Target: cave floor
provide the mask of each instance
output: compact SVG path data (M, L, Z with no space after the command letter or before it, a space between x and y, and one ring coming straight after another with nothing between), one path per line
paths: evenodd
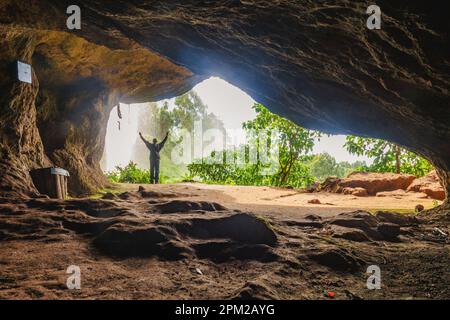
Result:
M278 187L220 185L197 183L176 183L178 184L142 185L145 189L166 192L174 192L192 199L218 202L229 208L272 216L281 216L285 218L291 218L300 217L306 214L317 214L325 217L348 211L365 210L372 212L379 210L393 211L405 213L414 213L416 205L421 204L428 210L443 202L428 198L422 193L393 192L389 195L381 197L358 197L351 195L323 192L308 193L297 189L282 188ZM132 192L138 190L138 184L117 184L113 189L115 193L120 192ZM308 202L315 199L319 200L321 204L312 204Z
M431 217L389 212L372 214L377 209L412 210L417 202L431 208L433 202L427 199L398 198L388 199L371 197L362 200L330 194L302 194L295 190L263 187L230 187L196 184L145 186L139 192L136 185L121 185L117 194L106 194L100 199L77 199L65 200L0 198L0 299L7 299L291 299L325 299L324 290L333 291L338 299L450 299L450 284L449 213ZM369 290L365 284L369 275L365 272L369 265L378 265L381 271L381 290ZM68 290L66 269L72 265L79 266L81 273L81 290ZM313 198L319 198L321 205L307 204Z

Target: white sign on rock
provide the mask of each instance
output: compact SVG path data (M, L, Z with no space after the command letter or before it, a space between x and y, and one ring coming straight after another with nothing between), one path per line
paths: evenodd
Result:
M32 81L32 72L31 65L24 63L20 61L17 61L18 79L23 82L30 83L31 85Z

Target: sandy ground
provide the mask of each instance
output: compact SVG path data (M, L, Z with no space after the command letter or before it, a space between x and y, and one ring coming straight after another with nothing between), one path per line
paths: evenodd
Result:
M305 193L301 191L283 188L251 186L234 186L214 185L199 183L177 183L179 184L143 185L146 189L152 190L180 192L200 200L214 201L222 204L231 209L236 209L271 215L280 215L287 218L300 217L306 214L318 214L322 216L329 216L348 211L361 210L367 210L372 212L378 210L407 212L414 213L416 205L420 204L428 209L441 202L426 198L420 193L400 193L396 196L382 197L357 197L350 195L323 192L317 193ZM124 191L137 191L139 185L129 184L119 184L118 189ZM307 202L316 198L323 204L312 204Z
M332 194L302 194L295 190L260 187L237 187L196 184L146 186L138 193L136 185L121 185L122 194L110 194L101 199L52 200L0 198L0 299L324 299L323 290L335 291L336 299L450 299L449 211L435 216L416 216L391 213L374 215L354 209L413 209L417 203L431 207L432 200L416 199L413 195L397 198L356 198ZM382 273L382 290L368 290L366 268L371 265L379 265ZM70 265L80 266L81 274L81 290L69 290L66 285L69 275L65 272ZM306 202L315 198L328 205L313 205Z

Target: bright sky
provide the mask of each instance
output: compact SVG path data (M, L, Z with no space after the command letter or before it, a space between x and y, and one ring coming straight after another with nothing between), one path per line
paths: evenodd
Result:
M105 156L102 170L109 171L114 170L116 166L126 166L129 162L132 156L135 145L138 135L138 125L139 109L145 106L147 104L135 104L133 105L121 104L120 108L122 119L118 117L117 107L112 108L108 122L105 143Z
M255 101L243 91L236 87L221 79L216 77L213 77L199 84L193 89L200 97L204 103L208 106L208 110L218 116L223 122L227 129L238 129L242 128L242 123L255 118L256 114L252 108Z

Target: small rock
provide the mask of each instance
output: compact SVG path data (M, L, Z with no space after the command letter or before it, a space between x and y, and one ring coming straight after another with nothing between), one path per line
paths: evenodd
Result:
M203 273L199 268L195 268L195 270L199 275L203 275Z
M313 200L309 200L308 203L311 204L321 204L321 201L318 199L311 199Z
M418 204L417 206L416 204L415 211L416 212L422 212L424 210L424 206L420 204Z

